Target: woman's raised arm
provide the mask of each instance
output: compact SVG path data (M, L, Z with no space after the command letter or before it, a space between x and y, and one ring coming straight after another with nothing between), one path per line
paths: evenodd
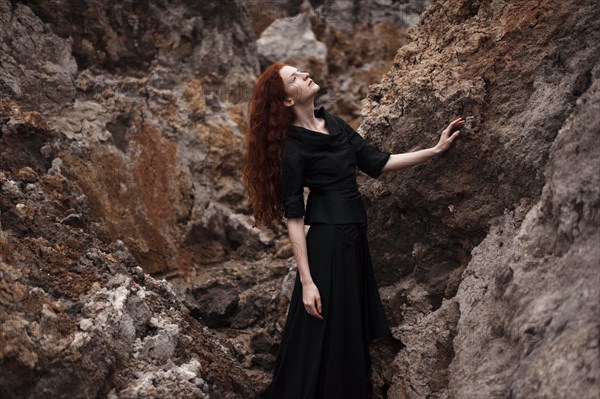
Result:
M442 133L439 141L435 147L425 149L412 152L391 155L388 161L381 170L382 172L396 170L415 165L426 161L444 152L449 149L453 141L458 135L460 133L459 129L464 126L465 120L461 118L458 118L450 123L446 129Z

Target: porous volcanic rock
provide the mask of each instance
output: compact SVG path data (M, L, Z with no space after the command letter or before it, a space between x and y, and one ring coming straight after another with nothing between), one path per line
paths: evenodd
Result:
M599 143L600 11L594 2L474 1L438 1L426 10L418 27L409 32L410 42L398 51L392 68L363 100L363 122L359 131L381 148L393 152L405 152L436 145L441 129L455 117L467 117L467 124L449 152L420 166L383 174L378 180L362 179L361 189L367 198L371 240L376 274L393 328L394 338L402 343L390 370L381 364L379 397L414 398L596 397L600 391L599 320L599 238L600 176Z
M381 24L392 25L402 28L407 28L415 25L424 9L430 4L432 0L403 0L399 1L381 0L270 0L245 0L252 14L259 14L263 18L254 18L253 25L259 35L273 20L281 18L295 18L300 12L306 12L310 16L325 20L327 24L336 29L352 34L362 27L371 27Z
M147 275L122 241L111 238L106 227L91 217L88 199L59 169L53 152L44 149L54 138L39 113L20 111L17 106L3 101L0 105L0 243L2 251L0 262L0 396L4 398L166 398L250 397L254 389L249 375L234 358L233 348L196 320L179 300L171 284Z
M122 239L147 273L166 276L188 272L193 268L235 256L239 249L247 257L271 247L273 238L267 233L254 229L240 180L244 106L258 70L258 59L246 8L238 1L185 2L176 0L146 3L94 2L32 1L16 2L0 0L1 44L0 94L25 111L36 111L44 121L47 130L56 133L48 144L60 161L61 171L86 194L93 215L104 222L111 236Z

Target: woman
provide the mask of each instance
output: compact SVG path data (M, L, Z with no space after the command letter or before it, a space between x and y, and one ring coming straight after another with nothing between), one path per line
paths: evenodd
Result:
M254 90L250 107L250 121L246 142L246 156L243 176L257 225L268 224L284 215L298 270L278 353L272 383L256 398L299 399L363 399L368 397L370 362L368 345L373 339L390 333L374 278L366 234L367 221L364 205L356 183L356 167L376 179L382 172L395 170L423 162L447 150L458 135L464 119L456 119L443 131L436 147L397 155L382 151L367 142L341 118L330 114L322 107L314 110L314 100L320 88L306 73L284 63L274 63L261 75ZM305 208L303 193L304 186L310 189ZM304 225L311 225L305 236Z

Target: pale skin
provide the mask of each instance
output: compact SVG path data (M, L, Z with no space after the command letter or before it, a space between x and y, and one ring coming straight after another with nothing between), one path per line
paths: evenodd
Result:
M320 87L314 83L307 72L303 72L292 66L284 66L279 72L285 86L287 97L284 104L293 109L295 116L293 124L314 131L329 134L325 120L314 116L314 101ZM308 314L318 319L323 320L321 298L318 288L312 279L309 267L303 218L287 218L288 233L297 265L299 275L303 290L303 304ZM462 117L452 121L442 132L438 143L433 147L412 152L392 154L382 170L384 172L397 170L422 163L448 150L453 142L460 133L459 129L466 123Z

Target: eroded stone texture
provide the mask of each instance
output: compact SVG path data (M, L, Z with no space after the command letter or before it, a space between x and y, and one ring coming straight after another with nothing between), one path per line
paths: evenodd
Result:
M364 181L362 189L368 197L372 245L377 268L376 272L392 323L394 337L405 345L396 355L392 380L381 388L389 398L452 397L460 398L551 397L595 397L599 391L598 336L599 265L598 240L599 118L597 113L600 42L600 15L594 2L517 2L439 1L422 15L422 22L411 33L411 42L399 50L393 67L363 100L363 122L360 131L383 149L401 153L435 145L444 126L457 116L467 117L467 124L448 153L417 167L385 174L377 181Z
M302 71L310 71L317 81L322 81L327 74L327 48L324 43L317 40L313 31L308 13L301 13L294 17L279 19L275 20L268 28L263 31L257 42L257 50L263 64L268 65L277 61L282 61L288 64L293 65Z
M78 185L87 196L92 213L104 222L112 237L121 237L148 273L167 275L189 272L195 266L223 260L236 252L247 245L258 253L272 245L272 237L253 228L240 179L243 123L240 116L258 70L256 47L245 7L239 1L188 3L175 0L151 3L89 2L36 1L17 3L0 1L2 24L0 92L21 109L37 111L48 130L57 133L48 145L60 160L62 173Z
M241 2L124 2L86 3L52 1L0 2L1 38L0 174L3 259L0 265L1 396L16 397L112 397L249 397L270 379L295 271L284 230L254 230L239 178L245 105L258 68L255 41L260 23L274 19L268 8L251 5L252 25ZM444 124L456 116L468 116L468 124L449 153L418 167L382 175L377 182L359 177L369 210L371 247L378 280L394 337L373 344L373 398L476 398L598 396L598 141L599 14L594 2L472 1L436 1L395 58L394 66L364 99L362 134L385 150L402 152L434 145ZM350 32L328 20L326 5L354 4L343 12L401 7L404 2L307 2L275 1L308 12L316 38L328 47L327 76L323 85L328 108L358 126L358 103L372 79L390 68L387 61L406 40L394 16L357 15L372 25L354 25ZM179 275L172 286L143 273Z
M455 344L456 357L449 370L453 377L450 387L455 397L474 397L486 391L490 396L593 397L600 395L600 366L598 342L600 306L599 265L600 254L599 211L600 199L598 146L600 142L600 119L596 112L600 104L600 65L592 70L593 84L577 101L574 109L561 128L551 148L545 172L546 181L541 197L519 223L514 223L515 216L511 213L503 216L495 229L507 239L490 239L494 245L480 245L473 252L473 259L465 271L471 277L462 284L456 298L464 310ZM475 346L489 348L489 356L474 350ZM508 223L519 227L503 230L502 225ZM487 289L482 292L480 283L485 283ZM481 387L481 380L488 382Z
M189 398L251 396L253 389L247 373L234 358L233 348L196 320L178 298L171 284L146 274L121 240L111 239L105 226L91 218L88 198L63 174L53 153L41 150L57 137L47 130L39 113L20 111L15 105L2 102L0 106L1 145L0 150L0 200L1 220L0 243L2 250L0 261L0 393L3 398L84 398L97 397L120 398Z
M431 2L430 0L402 0L398 1L384 0L364 0L360 1L346 0L243 0L249 7L267 18L253 21L256 30L261 31L273 20L279 18L293 19L301 12L308 12L312 16L322 20L335 29L350 33L354 33L362 27L371 27L381 24L392 25L403 28L414 26L419 21L419 16Z

